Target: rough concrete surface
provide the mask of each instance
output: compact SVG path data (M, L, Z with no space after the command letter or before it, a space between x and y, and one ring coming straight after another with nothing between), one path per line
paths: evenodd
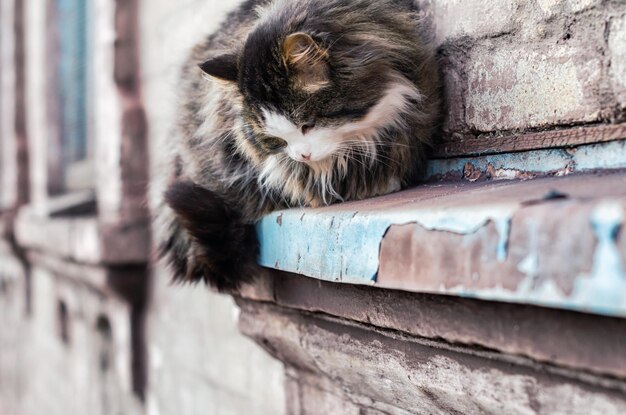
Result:
M193 415L208 414L231 415L249 414L272 415L284 413L285 407L283 365L269 356L251 341L240 334L237 329L238 309L229 297L213 293L202 286L172 286L166 273L158 273L148 326L149 384L147 414L178 414Z
M626 15L613 18L610 22L610 30L608 44L610 53L611 65L610 70L612 77L614 87L614 91L623 110L626 109L626 21Z
M582 48L563 46L546 46L544 50L529 49L528 45L513 45L509 47L495 50L484 48L479 48L472 52L468 73L466 120L468 128L482 131L519 129L597 120L604 105L596 87L601 81L602 62L598 57Z
M621 66L625 60L623 56L623 22L626 5L621 2L606 4L596 0L567 1L561 0L544 0L536 2L512 1L477 2L419 0L426 34L432 37L440 55L448 110L444 124L445 138L454 139L454 133L475 133L508 130L523 131L527 129L595 122L622 117L616 108L624 105L624 98ZM616 95L611 93L611 81L616 89Z
M608 318L601 316L512 304L429 294L420 294L380 288L332 283L292 274L275 273L262 281L263 286L272 285L273 294L269 300L283 307L307 312L322 313L382 328L400 331L419 337L444 340L450 343L476 346L512 355L525 356L535 360L589 373L626 378L626 356L622 351L622 345L626 340L626 320L619 318ZM242 293L245 298L254 299Z
M499 361L496 355L454 347L445 344L408 338L394 333L382 332L347 322L286 312L278 308L242 303L241 329L280 359L302 372L311 372L330 381L339 394L359 408L367 408L390 414L422 413L435 414L568 414L620 414L626 410L626 394L617 390L609 390L544 371L541 367L526 366L509 361ZM336 414L356 413L351 405L342 412L338 406ZM300 387L299 392L307 394L306 388Z
M2 285L7 289L2 292L3 318L0 383L0 412L4 415L45 414L81 414L108 415L113 413L134 414L142 413L141 405L132 390L130 320L129 308L123 300L56 277L45 269L36 267L30 271L32 295L27 307L24 287L26 283L23 274L8 283L5 279Z

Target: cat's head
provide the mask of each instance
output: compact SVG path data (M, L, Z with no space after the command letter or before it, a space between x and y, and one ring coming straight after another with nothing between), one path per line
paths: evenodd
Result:
M374 157L378 132L402 121L401 113L407 108L409 103L419 101L421 96L414 83L405 77L399 67L414 64L409 62L414 45L407 41L406 34L391 26L398 23L393 21L386 25L377 21L363 9L361 16L358 10L347 16L345 11L324 10L326 16L298 18L296 13L286 7L262 18L248 36L243 46L238 50L213 57L200 65L203 71L212 77L235 84L242 95L243 108L242 117L247 138L265 155L285 154L296 161L312 165L349 150Z

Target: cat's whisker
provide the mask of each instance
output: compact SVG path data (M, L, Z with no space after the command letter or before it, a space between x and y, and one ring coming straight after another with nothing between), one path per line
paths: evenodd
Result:
M385 147L394 147L411 148L411 146L407 144L399 143L392 143L382 142L378 142L377 141L376 146ZM356 144L354 145L363 144L362 142L361 142L350 142L350 144Z
M394 165L399 165L398 161L388 156L379 153L374 157L375 161L380 163L388 167L392 167ZM369 156L369 153L363 152L362 149L356 148L358 147L354 147L350 149L356 154L363 156ZM391 162L392 163L387 163L387 161Z

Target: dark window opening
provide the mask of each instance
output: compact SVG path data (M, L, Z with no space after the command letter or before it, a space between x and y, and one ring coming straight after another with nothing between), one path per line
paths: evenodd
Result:
M55 45L51 48L55 63L53 82L56 86L54 90L50 91L53 96L50 101L51 107L51 115L58 127L57 150L55 154L50 154L52 175L50 189L50 194L56 194L93 188L94 168L92 154L90 123L90 92L89 13L89 2L82 0L53 0L50 21L56 29L54 36Z
M66 305L63 300L59 300L57 306L57 310L58 326L59 336L64 345L69 345L70 341L69 326L69 313Z
M110 369L112 365L112 340L113 338L111 325L107 317L102 315L98 317L96 325L99 341L99 367L101 372L104 373Z

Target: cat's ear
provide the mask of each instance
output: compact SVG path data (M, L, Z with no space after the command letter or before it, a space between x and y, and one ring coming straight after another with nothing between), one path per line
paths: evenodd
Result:
M328 58L328 52L323 48L308 34L302 32L299 32L288 35L283 42L283 58L287 64L294 65L308 64L309 65L324 61Z
M302 32L298 32L289 35L284 39L282 50L283 59L286 66L294 71L295 80L298 85L309 92L313 92L323 87L329 82L328 69L328 61L329 55L327 50L322 47L308 34Z
M217 79L230 82L236 82L238 78L238 72L237 55L232 53L225 54L213 57L198 65L202 71L208 75Z

